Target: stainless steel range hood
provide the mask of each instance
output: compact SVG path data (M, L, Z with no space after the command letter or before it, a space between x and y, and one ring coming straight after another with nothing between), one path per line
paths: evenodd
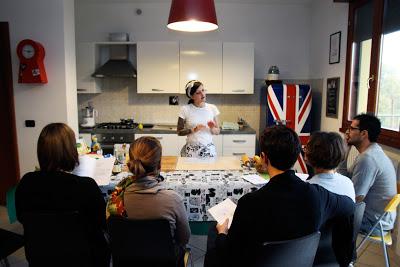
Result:
M99 78L136 78L137 74L136 70L133 65L129 60L129 45L115 45L111 44L109 47L109 60L97 69L92 75L92 77Z

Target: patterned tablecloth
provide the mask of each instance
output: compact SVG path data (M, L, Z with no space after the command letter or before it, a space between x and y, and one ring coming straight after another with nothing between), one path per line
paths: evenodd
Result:
M208 212L209 208L221 202L229 197L235 202L242 196L247 193L257 190L260 186L253 185L242 178L243 175L252 174L257 174L252 170L242 170L238 171L175 171L160 174L165 178L164 182L167 188L173 190L182 196L186 209L187 214L190 221L210 221L214 220ZM120 180L128 175L128 173L122 173L111 178L111 182L108 186L102 187L104 193L110 192Z

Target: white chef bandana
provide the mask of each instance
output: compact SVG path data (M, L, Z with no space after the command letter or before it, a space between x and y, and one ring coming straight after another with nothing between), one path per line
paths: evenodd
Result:
M196 80L192 80L190 81L189 81L186 85L185 89L187 97L190 98L191 98L191 97L194 93L193 91L193 94L191 94L191 90L194 85L196 82L201 83L200 81Z

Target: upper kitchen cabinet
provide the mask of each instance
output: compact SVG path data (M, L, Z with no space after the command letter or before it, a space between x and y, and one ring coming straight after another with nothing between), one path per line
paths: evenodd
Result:
M137 42L137 93L159 93L163 94L168 93L172 93L176 94L180 92L179 81L179 43L175 42Z
M185 94L185 86L188 81L196 79L202 82L208 94L218 94L222 93L222 43L218 42L180 42L180 87L179 85L180 93Z
M78 43L76 47L76 59L77 81L77 93L101 93L101 83L102 81L91 77L95 70L96 64L96 47L94 43Z
M222 78L223 82L222 93L225 94L254 94L254 43L249 43L223 42L223 74Z

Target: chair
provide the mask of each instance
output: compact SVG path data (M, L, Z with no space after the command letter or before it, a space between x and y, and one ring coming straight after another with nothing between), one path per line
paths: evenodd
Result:
M355 245L362 220L365 208L365 202L360 202L355 204L355 208L354 213L352 217L352 239L353 243L352 247L347 250L343 251L341 247L335 252L332 246L332 232L334 225L331 223L338 223L341 227L345 222L341 220L335 222L331 221L326 224L321 230L321 236L319 244L315 258L313 266L316 267L339 267L340 265L337 259L338 256L343 259L347 259L352 258L353 262L355 261L356 257ZM339 238L344 238L339 232L336 236L340 235Z
M269 242L265 242L256 255L255 263L254 267L289 267L293 266L300 267L308 267L312 266L319 241L320 237L320 232L316 232L314 233L300 238L289 240L283 241Z
M154 220L136 220L128 219L123 217L111 216L108 220L108 226L110 237L110 242L113 265L114 267L133 266L166 266L177 267L180 259L176 256L174 243L171 234L170 225L168 221L164 219ZM190 255L189 251L185 251L183 266L187 266L188 260Z
M382 218L388 213L396 211L396 209L400 202L400 194L396 194L387 205L384 210L384 212L380 217L378 220L371 229L369 233L363 237L362 241L360 243L357 247L357 252L360 250L364 243L368 240L375 242L379 242L381 243L385 258L385 263L386 267L389 267L389 259L387 250L386 246L390 246L392 244L392 240L391 233L390 231L385 234L384 233L382 226ZM372 231L377 228L380 232L380 236L372 236L371 237Z
M88 230L86 224L82 222L81 217L78 211L69 211L65 212L27 212L22 215L22 221L24 229L25 245L25 254L30 266L92 266L91 252L89 243Z
M24 239L22 235L18 234L2 229L0 229L0 261L1 263L2 261L5 266L10 266L7 257L13 253L17 250L24 246Z

